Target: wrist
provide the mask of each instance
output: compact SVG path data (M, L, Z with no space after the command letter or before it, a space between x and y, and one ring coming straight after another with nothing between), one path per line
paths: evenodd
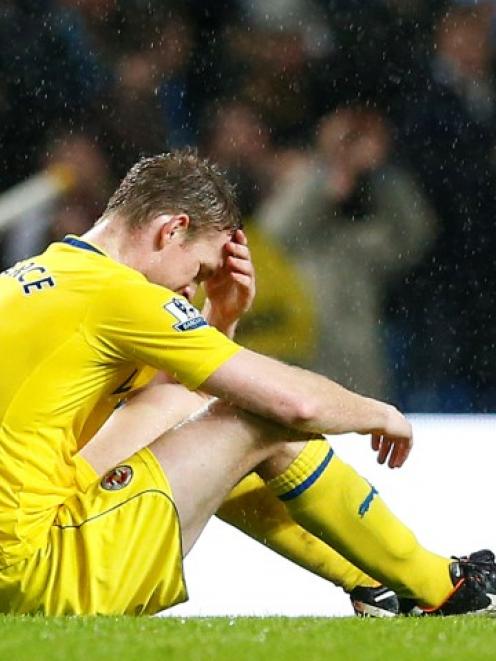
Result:
M392 416L392 412L395 410L392 406L381 401L370 398L365 398L367 401L367 408L368 410L366 418L367 419L365 433L377 432L381 432L388 428Z
M233 318L229 318L220 313L216 313L208 298L206 300L202 311L202 315L210 326L214 327L232 340L234 336L238 321L237 317Z
M209 324L214 327L225 335L231 339L233 339L237 328L238 320L228 320L224 318L213 318L208 320Z

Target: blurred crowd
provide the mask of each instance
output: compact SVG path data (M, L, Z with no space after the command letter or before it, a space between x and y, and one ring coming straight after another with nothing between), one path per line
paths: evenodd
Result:
M82 234L97 219L117 182L139 156L191 145L220 163L235 183L258 274L258 295L253 310L240 327L239 340L247 346L324 373L364 394L389 399L409 411L496 412L496 235L493 227L496 220L496 2L488 0L202 0L3 0L0 6L0 193L51 164L68 164L77 174L77 184L61 199L22 217L0 235L0 261L3 268L68 233Z

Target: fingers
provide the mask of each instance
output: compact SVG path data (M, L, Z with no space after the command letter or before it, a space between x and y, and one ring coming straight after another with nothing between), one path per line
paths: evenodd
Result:
M242 259L247 260L251 260L250 252L245 239L245 243L243 244L237 243L233 241L227 242L225 248L229 255Z
M379 464L384 464L388 456L392 446L392 441L385 437L382 437L379 444L378 455L377 460Z
M394 446L390 456L388 464L390 468L400 468L404 463L408 457L410 453L411 449L411 445L406 442L397 442Z
M232 242L243 245L247 245L248 241L246 236L243 230L239 229L233 234L232 241Z
M384 464L388 459L388 466L391 468L400 468L406 461L410 453L412 446L412 441L404 439L393 439L377 434L372 434L372 449L378 452L377 460L379 464Z
M374 451L378 451L380 446L381 435L379 434L373 433L371 439L371 444L372 448Z
M236 257L228 257L227 262L230 270L248 275L252 275L254 271L253 264L245 259L241 259Z
M226 263L231 273L238 273L253 277L255 272L249 249L247 245L247 240L242 230L237 230L235 237L236 241L231 241L225 245L228 255L226 259Z
M252 280L250 276L239 273L232 273L231 276L234 281L243 287L247 289L250 289L252 285Z
M373 430L371 442L372 447L378 454L377 459L378 463L383 464L387 461L390 468L397 468L401 467L408 457L413 443L412 427L408 421L394 406L386 404L383 409L384 419L380 429Z

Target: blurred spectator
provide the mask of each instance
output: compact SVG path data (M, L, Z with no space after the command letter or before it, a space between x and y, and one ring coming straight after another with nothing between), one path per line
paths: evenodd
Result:
M92 200L76 194L68 196L56 206L51 216L51 220L45 240L48 243L60 240L69 234L81 235L88 231L95 221L94 211L93 207Z
M435 218L409 174L393 162L390 130L384 118L377 111L357 107L339 109L322 120L314 153L304 166L300 166L258 212L264 228L284 245L307 276L311 290L317 295L319 316L317 356L311 367L366 395L390 398L390 372L383 343L384 301L388 285L419 261L434 238L436 227Z
M436 82L454 95L468 115L476 122L489 124L494 117L496 110L495 106L496 100L495 96L493 63L494 51L492 40L492 25L493 3L480 3L477 9L451 9L438 24L436 35L436 54L432 62L433 77Z
M335 65L327 72L328 88L332 86L340 103L350 103L358 99L371 101L387 110L389 118L395 121L401 118L403 109L418 92L421 86L431 47L431 30L435 18L448 0L371 0L367 2L360 0L329 0L329 17L335 34Z
M257 295L251 310L241 321L237 333L237 338L244 346L295 364L309 363L313 355L316 343L316 305L312 290L306 286L305 279L281 245L259 227L254 211L269 192L285 158L280 158L273 145L267 128L249 105L235 102L219 105L206 127L204 148L215 161L224 169L231 180L236 183L241 212L252 256L256 269Z
M155 61L155 74L157 78L158 86L157 93L160 101L163 118L167 131L168 144L170 148L182 148L195 141L196 122L193 117L191 103L190 80L192 61L196 43L192 24L186 16L177 15L165 23L157 43Z
M270 190L275 171L276 155L267 127L257 116L251 106L245 103L227 101L219 104L216 110L210 107L205 127L204 151L226 171L230 179L236 184L238 200L243 217L251 216L254 210Z
M492 31L492 3L483 2L474 7L461 6L450 9L439 22L435 36L436 49L430 76L423 93L410 105L403 127L403 136L414 164L442 222L439 237L429 257L413 276L407 296L401 295L403 325L412 329L414 338L408 363L408 383L404 383L403 402L409 409L452 411L495 410L496 376L494 357L496 342L496 327L493 316L496 308L496 271L494 259L494 226L496 215L495 189L496 91L494 81Z
M0 94L2 99L0 135L2 152L0 187L8 186L31 173L40 156L39 150L45 144L45 132L54 121L77 124L82 121L97 89L97 73L88 62L94 60L87 48L75 48L68 38L68 32L61 27L56 8L47 0L25 0L0 3Z
M250 24L263 31L282 32L301 36L304 51L309 58L320 58L333 50L333 35L331 23L327 19L326 10L318 0L272 0L268 2L264 0L239 0L241 12Z
M143 42L122 52L116 61L114 82L107 98L103 99L103 107L99 114L102 137L107 147L115 171L121 177L140 156L182 147L193 142L193 120L189 100L188 76L194 45L193 29L186 16L178 14L173 17L157 15L153 28L147 31L142 24Z
M57 147L55 159L80 161L79 187L58 206L39 210L10 231L0 257L4 264L41 248L50 237L94 221L113 182L141 155L195 143L207 116L209 137L200 146L223 165L237 183L244 215L259 264L259 305L240 337L293 362L308 362L312 328L316 294L336 302L349 293L349 318L381 319L396 368L399 403L410 410L496 411L495 347L496 269L492 236L496 207L496 90L494 82L495 1L491 0L278 0L268 3L260 0L3 0L0 5L0 192L49 163L43 151L61 125L67 127L65 155ZM390 136L382 140L382 153L373 140L333 139L343 128L328 130L326 119L315 154L305 153L320 118L340 106L357 103L381 108L398 131L397 145L405 151L441 220L438 238L432 247L434 229L426 229L429 214L405 171L392 164ZM294 206L308 230L294 225L286 245L311 274L312 253L329 282L309 288L300 270L295 272L279 239L269 238L256 220L256 211L268 195L277 200L280 190L288 192L281 208ZM365 392L386 393L383 346L368 350L378 359L366 371L377 376L359 384ZM295 202L299 189L319 212L310 218ZM420 210L417 226L408 212L408 199L416 199ZM352 357L341 367L345 384L355 372ZM383 341L378 330L357 343ZM291 282L291 296L282 295L284 282ZM367 164L367 155L376 151L376 164ZM335 278L338 268L342 264L347 278ZM365 125L348 133L371 133ZM360 255L360 262L350 269L352 255ZM383 297L388 296L387 319L383 314ZM343 302L337 307L344 325ZM429 255L423 256L424 245L431 244ZM299 336L290 348L289 335ZM377 258L370 258L375 240Z
M318 341L318 318L317 297L305 275L281 244L262 229L254 219L247 219L245 230L256 271L257 295L250 311L240 322L237 332L237 339L243 346L293 364L304 366L309 364L315 357Z
M60 238L66 233L84 233L97 219L103 211L115 183L111 175L105 155L94 136L89 133L73 133L62 131L51 136L47 144L45 154L40 165L41 169L55 164L68 167L73 174L75 183L71 190L58 200L19 219L15 223L6 233L2 258L3 266L8 266L25 257L42 251L51 240Z
M282 29L268 21L263 24L251 23L247 17L225 29L220 67L222 78L221 92L224 98L237 99L250 104L269 128L276 146L302 144L307 141L312 132L315 122L322 110L322 104L327 108L328 98L322 95L320 87L320 66L325 59L327 51L315 53L308 50L303 28Z
M99 135L89 130L80 132L61 130L52 132L48 140L43 158L42 165L47 166L57 164L66 166L74 172L76 182L71 194L80 198L85 198L91 203L92 215L96 218L102 213L112 192L116 183L111 173L106 156L101 146Z
M78 72L78 82L84 90L88 99L92 99L107 87L112 77L112 68L117 54L122 46L121 40L112 38L113 34L118 26L119 17L118 12L118 3L114 0L52 0L50 9L47 13L47 19L52 27L52 31L64 45L64 52L65 58L73 63Z
M167 151L167 134L165 124L156 94L156 83L152 62L146 53L137 52L123 55L116 66L114 83L107 97L103 99L101 112L96 119L100 126L100 135L111 162L113 171L121 178L129 168L140 156Z

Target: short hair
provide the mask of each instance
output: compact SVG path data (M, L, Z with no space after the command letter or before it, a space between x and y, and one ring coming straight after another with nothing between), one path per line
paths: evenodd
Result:
M158 215L186 213L190 219L188 236L192 238L200 231L204 232L209 229L229 229L233 231L241 227L240 216L234 187L216 165L206 159L200 158L195 150L184 149L142 158L131 168L111 197L102 218L118 213L130 229L142 227Z

